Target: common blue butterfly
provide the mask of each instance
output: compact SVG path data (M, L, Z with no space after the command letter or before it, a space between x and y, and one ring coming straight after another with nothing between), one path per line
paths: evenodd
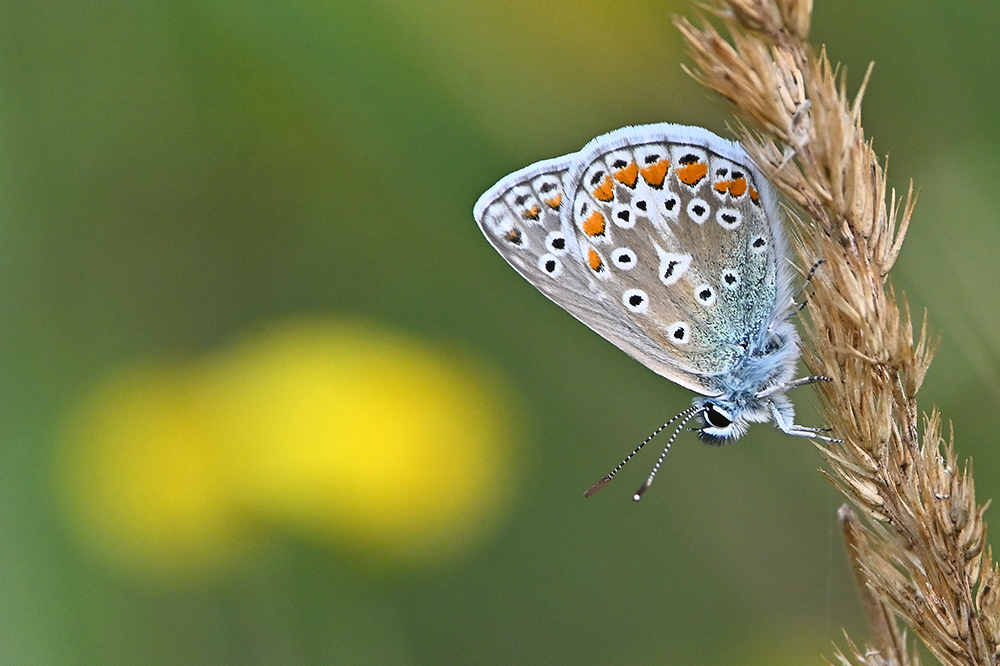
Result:
M790 388L826 378L812 377L792 380L800 354L798 333L793 323L792 271L774 190L740 145L700 128L665 123L623 128L595 138L579 152L536 163L504 177L475 203L474 217L490 243L525 279L579 320L655 372L701 395L689 407L649 436L680 420L646 484L635 494L637 500L651 482L674 438L688 420L700 416L699 437L708 443L719 444L740 438L751 423L772 422L786 434L830 440L817 429L794 424L794 408L786 393ZM608 482L642 445L588 492L588 496Z

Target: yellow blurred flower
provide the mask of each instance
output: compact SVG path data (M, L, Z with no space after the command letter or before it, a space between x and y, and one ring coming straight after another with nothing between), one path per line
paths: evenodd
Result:
M414 341L367 326L305 323L263 334L220 358L213 370L212 403L221 408L225 427L234 437L241 500L265 517L374 551L424 557L450 542L466 542L469 532L491 512L509 484L512 405L493 379L462 361Z
M468 360L368 324L325 321L284 323L204 360L184 367L125 371L89 396L71 422L61 466L72 516L85 539L103 554L161 571L199 570L228 560L245 549L254 530L267 525L335 543L386 566L410 566L446 556L471 541L510 497L517 411L499 381Z
M88 545L113 560L136 564L167 576L189 571L211 569L231 561L247 545L245 527L234 515L223 450L213 433L212 417L193 395L191 369L151 366L126 370L107 380L84 400L69 421L59 463L60 478L76 526Z

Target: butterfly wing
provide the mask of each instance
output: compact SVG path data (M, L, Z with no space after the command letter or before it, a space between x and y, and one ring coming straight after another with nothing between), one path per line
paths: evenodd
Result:
M739 145L699 128L665 124L624 128L594 139L578 153L537 163L505 177L479 199L473 213L490 243L529 282L592 329L660 375L703 395L717 395L723 388L718 378L732 373L749 356L767 351L772 325L786 318L791 305L785 244L774 191Z
M585 262L587 258L578 244L576 234L563 221L561 213L567 206L569 171L577 165L579 153L540 162L508 175L480 197L474 208L474 216L487 239L514 269L549 298L592 329L641 362L694 390L700 390L700 383L679 381L666 350L644 333L640 323L629 317L618 301L611 298L606 287Z
M786 316L791 303L784 257L786 252L774 192L740 146L699 128L663 124L624 128L595 139L580 152L565 184L571 196L561 214L564 233L574 236L583 267L596 282L604 299L617 307L608 309L611 334L601 334L616 344L638 329L644 338L654 343L654 352L634 354L638 360L665 377L709 396L720 391L718 377L733 372L743 359L766 348L772 323Z
M543 161L508 175L482 195L474 206L474 215L481 230L492 245L521 275L548 297L579 317L599 316L603 309L603 295L593 289L593 281L582 269L575 236L562 233L559 213L567 196L565 184L569 169L574 163L575 154Z

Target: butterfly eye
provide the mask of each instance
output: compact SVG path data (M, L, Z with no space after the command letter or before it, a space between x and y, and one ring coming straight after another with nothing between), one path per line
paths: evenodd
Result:
M732 424L732 420L726 415L717 409L717 407L713 404L709 403L704 412L705 419L708 425L715 428L725 428Z

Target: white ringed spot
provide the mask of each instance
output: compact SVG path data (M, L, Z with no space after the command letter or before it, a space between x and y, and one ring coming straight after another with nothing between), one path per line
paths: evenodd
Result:
M709 307L715 304L717 296L714 290L708 284L704 284L697 287L694 291L696 300L704 306Z
M557 230L549 233L546 237L545 242L545 246L549 251L550 253L562 256L567 250L567 242L565 236L561 231Z
M553 278L557 278L561 275L563 268L563 263L555 254L548 253L539 257L537 264L539 269L550 277Z
M676 345L686 345L690 340L690 329L687 323L679 321L667 327L668 338L670 342Z
M667 219L676 220L680 214L681 206L679 197L673 192L668 191L663 194L663 200L660 208L662 213Z
M688 204L686 209L689 216L696 224L702 224L707 220L711 213L711 209L709 205L704 199L698 198L693 198Z
M631 312L640 314L648 311L649 301L646 292L638 289L629 289L624 292L622 298L623 305Z
M634 227L635 223L635 218L629 206L622 205L615 208L611 216L613 221L617 226L628 229Z
M724 229L733 230L740 226L742 222L742 214L738 210L731 208L720 208L716 214L716 220Z
M613 250L611 253L612 263L618 268L622 270L630 270L637 265L637 258L635 253L630 248L622 247Z

